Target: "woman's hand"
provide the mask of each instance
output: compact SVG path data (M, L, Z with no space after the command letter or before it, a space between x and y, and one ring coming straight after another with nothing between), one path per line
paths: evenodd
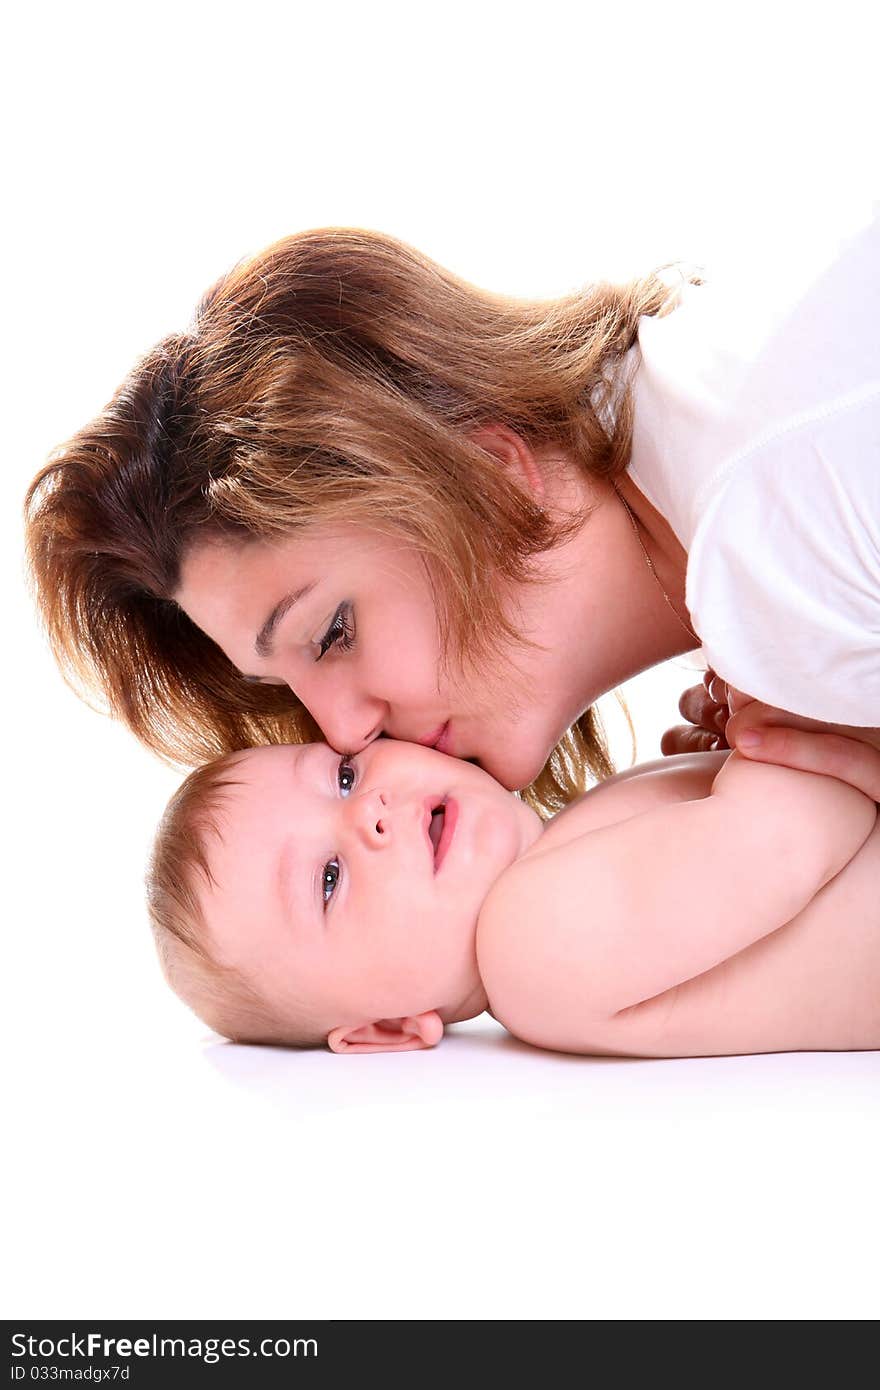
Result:
M852 785L874 800L880 802L880 730L823 724L762 704L731 688L711 670L705 673L703 684L687 690L680 701L680 711L692 724L675 727L664 734L661 746L663 754L735 747L744 757L837 778Z
M819 725L753 701L730 719L727 725L728 743L750 760L772 763L836 778L853 786L875 801L880 800L880 729L852 729L841 726Z
M661 740L661 750L664 756L728 748L725 732L730 713L727 684L710 669L705 672L702 683L686 690L680 699L679 710L688 723L676 726L666 731Z

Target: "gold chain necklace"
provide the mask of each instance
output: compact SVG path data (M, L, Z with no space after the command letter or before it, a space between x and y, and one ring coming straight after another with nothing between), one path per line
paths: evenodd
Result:
M674 615L680 626L697 645L702 645L699 637L693 630L681 617L659 578L654 564L640 533L637 521L631 507L615 484L614 490L625 509L650 572L666 603Z

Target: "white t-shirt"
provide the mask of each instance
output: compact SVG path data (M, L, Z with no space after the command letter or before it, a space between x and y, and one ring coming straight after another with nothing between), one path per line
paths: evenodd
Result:
M772 705L819 720L861 726L880 726L880 220L876 220L807 280L713 284L686 288L681 302L667 317L642 319L633 383L635 407L631 478L652 504L664 515L688 554L686 601L709 664L732 685Z

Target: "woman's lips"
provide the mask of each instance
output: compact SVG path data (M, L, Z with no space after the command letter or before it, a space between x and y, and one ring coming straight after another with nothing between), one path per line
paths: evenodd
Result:
M439 751L448 755L451 751L450 720L427 735L415 741L420 745L432 747Z

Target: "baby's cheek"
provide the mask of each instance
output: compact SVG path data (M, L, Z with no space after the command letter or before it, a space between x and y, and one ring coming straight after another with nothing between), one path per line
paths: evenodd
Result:
M511 801L503 806L495 806L488 808L481 827L483 842L483 852L480 857L485 879L485 892L489 889L499 876L519 856L523 838L523 825L519 812L528 811L511 797Z
M420 1012L437 1006L437 989L442 990L449 971L450 958L453 954L453 937L448 933L447 924L431 918L422 905L421 911L414 911L406 925L406 931L401 933L394 944L385 940L370 962L372 981L371 998L387 1017Z

